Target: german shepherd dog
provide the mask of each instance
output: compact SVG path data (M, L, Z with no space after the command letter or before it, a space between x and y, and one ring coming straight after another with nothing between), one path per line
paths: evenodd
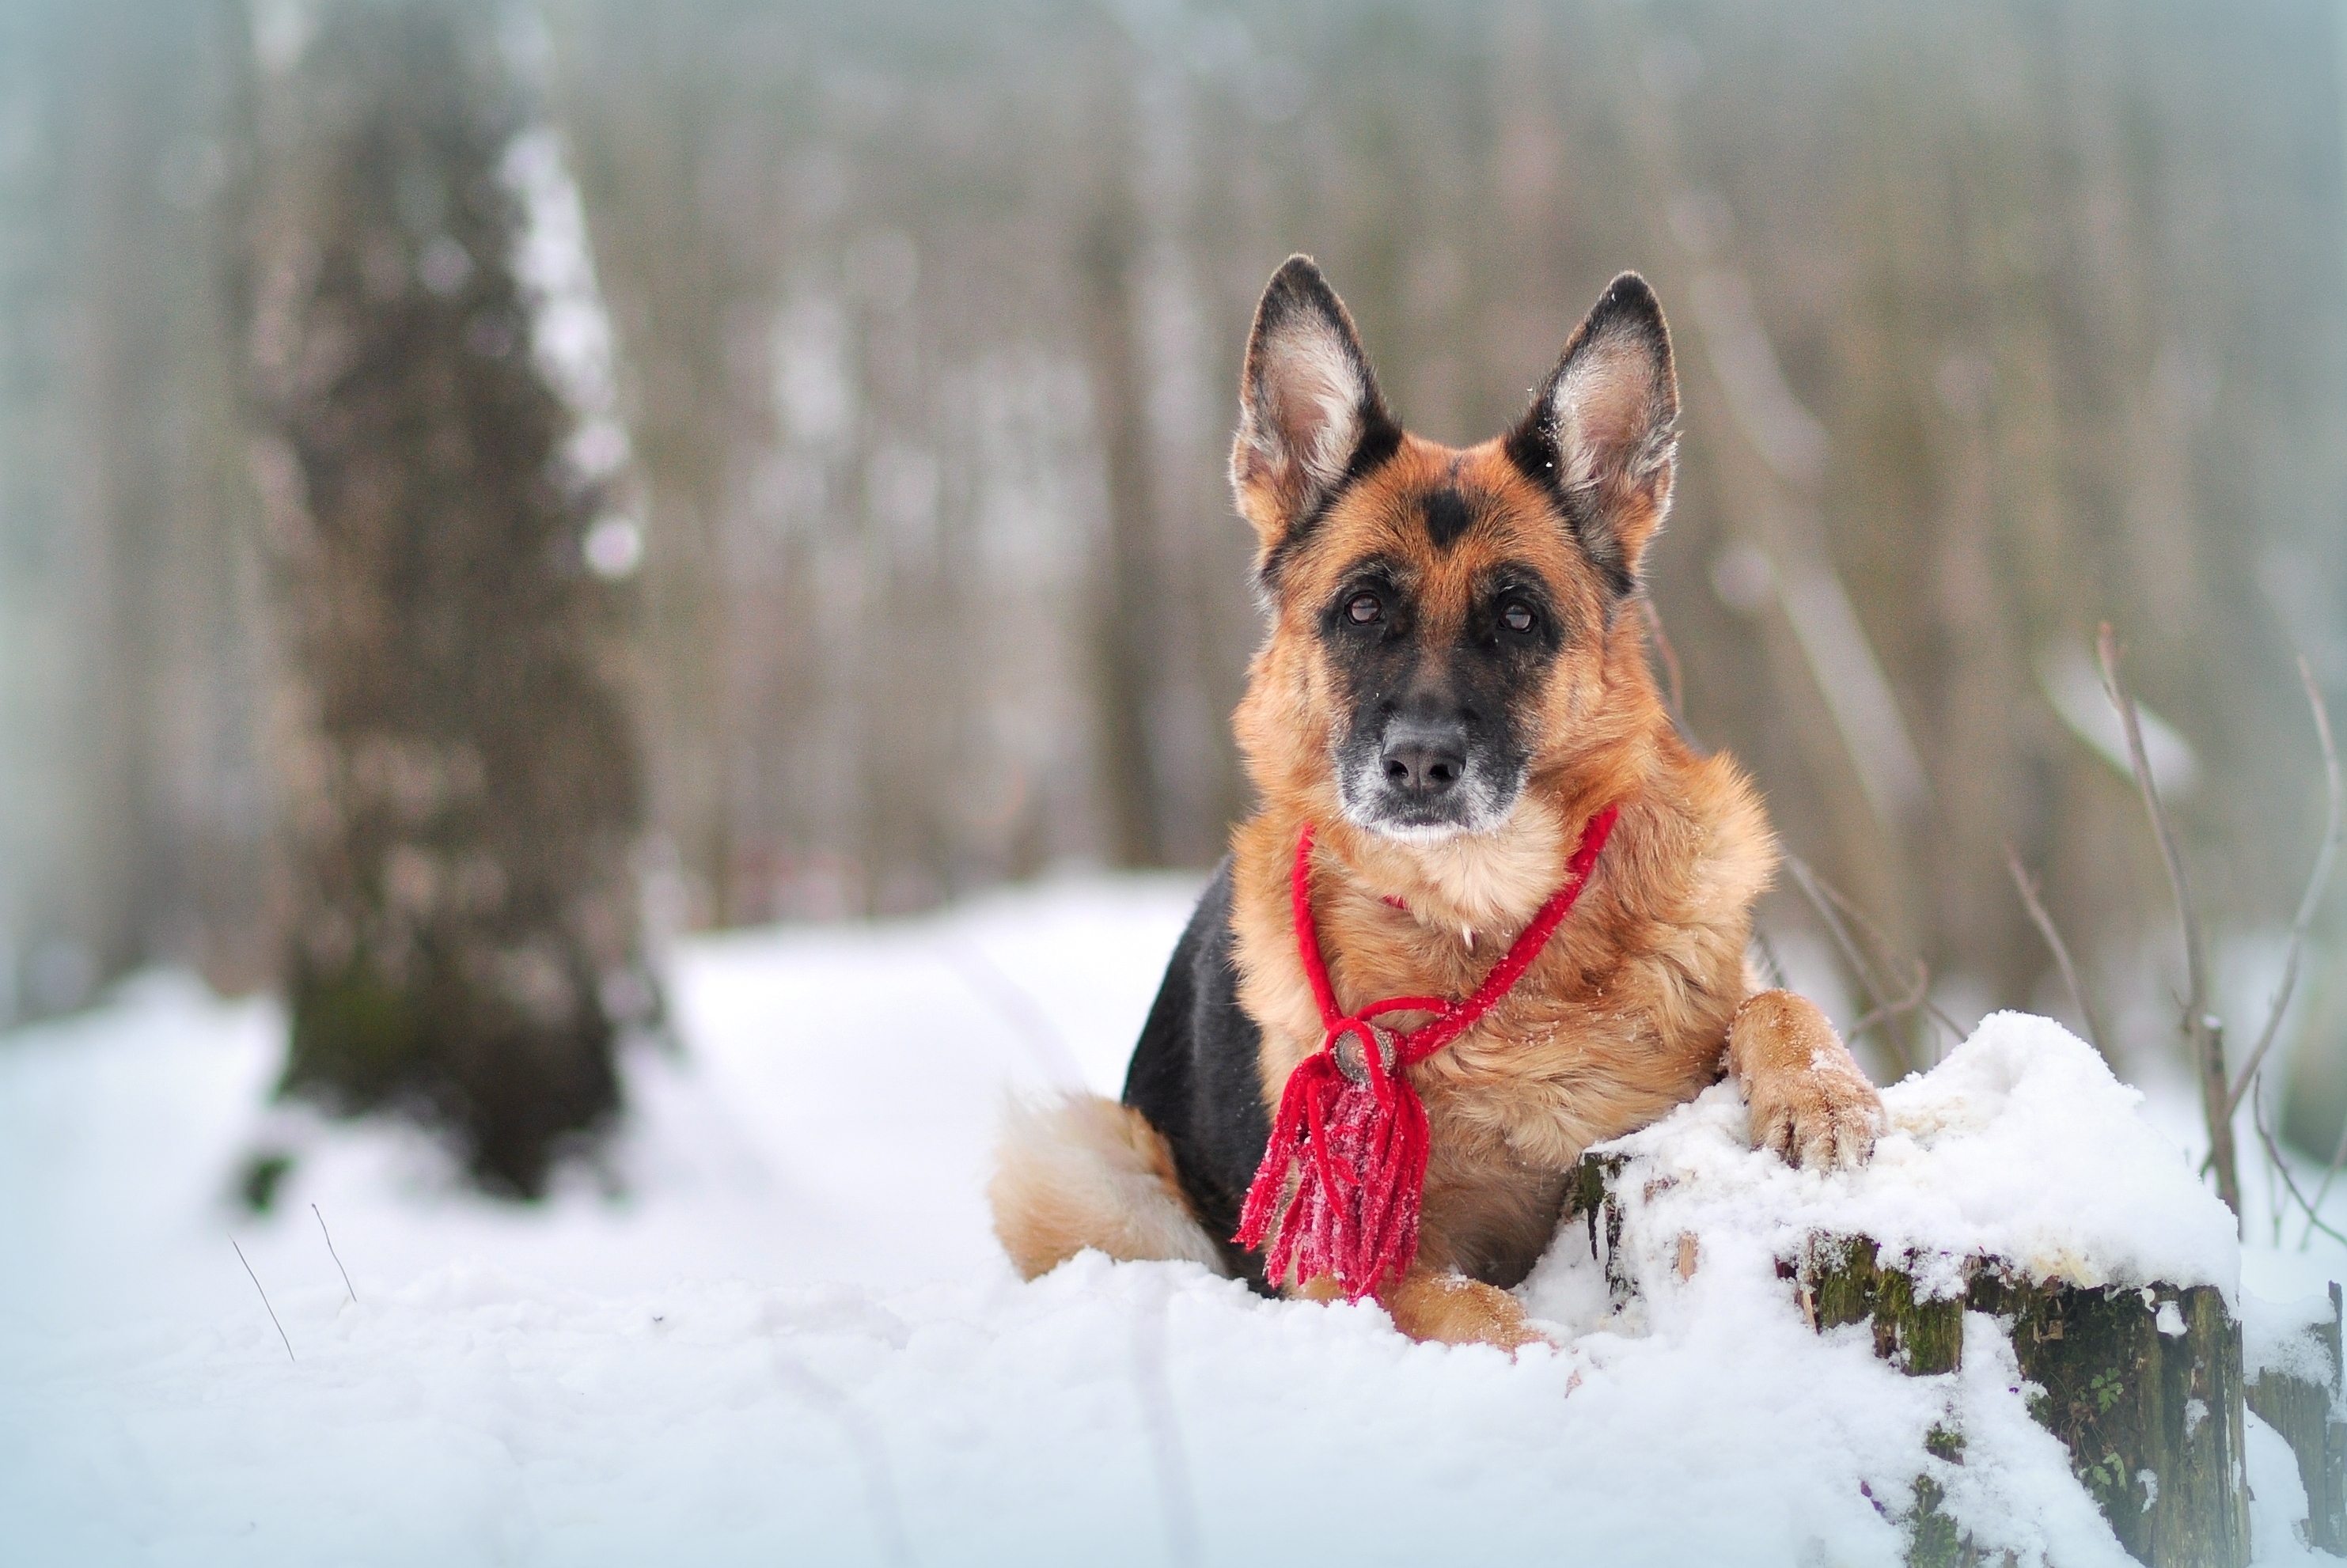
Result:
M1269 281L1245 357L1232 477L1238 507L1258 534L1257 586L1271 622L1235 723L1257 800L1182 937L1133 1055L1121 1104L1088 1095L1011 1112L990 1193L998 1235L1029 1278L1091 1246L1119 1259L1192 1259L1263 1287L1326 1299L1343 1290L1331 1277L1264 1279L1264 1256L1232 1239L1289 1075L1329 1038L1299 947L1289 878L1302 832L1313 826L1309 898L1334 994L1350 1007L1389 996L1467 997L1559 886L1587 824L1611 805L1619 813L1576 906L1507 995L1451 1046L1404 1070L1427 1110L1428 1161L1416 1261L1380 1296L1401 1331L1419 1338L1515 1347L1537 1338L1512 1295L1557 1230L1567 1173L1589 1146L1650 1123L1728 1071L1744 1091L1754 1141L1807 1166L1852 1165L1870 1155L1882 1116L1877 1093L1820 1011L1789 991L1760 989L1745 961L1751 910L1778 858L1757 792L1730 759L1691 752L1658 700L1637 608L1642 559L1665 516L1675 473L1678 395L1666 324L1652 289L1635 272L1616 277L1579 326L1514 430L1461 451L1404 432L1384 404L1348 312L1310 259L1296 256Z

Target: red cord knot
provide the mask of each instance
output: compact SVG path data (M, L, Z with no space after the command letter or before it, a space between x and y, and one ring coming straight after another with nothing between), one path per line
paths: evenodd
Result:
M1245 1200L1235 1240L1244 1247L1264 1249L1266 1276L1276 1285L1333 1276L1351 1299L1383 1293L1414 1261L1429 1151L1428 1114L1404 1070L1448 1046L1477 1023L1522 977L1577 900L1619 812L1610 805L1590 819L1560 886L1466 1001L1419 996L1389 997L1347 1013L1339 1009L1317 937L1309 895L1313 825L1302 829L1291 877L1291 897L1299 956L1324 1025L1323 1045L1288 1074L1261 1163ZM1402 1033L1372 1021L1394 1011L1426 1013L1430 1020Z

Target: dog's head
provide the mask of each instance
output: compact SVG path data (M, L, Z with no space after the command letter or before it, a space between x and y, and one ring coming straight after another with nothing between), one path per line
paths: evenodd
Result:
M1259 534L1258 582L1276 620L1240 724L1253 767L1308 789L1327 783L1348 821L1389 838L1423 843L1495 830L1509 819L1529 779L1601 724L1604 693L1627 675L1616 613L1637 588L1642 555L1666 512L1674 474L1677 398L1666 327L1652 290L1635 273L1618 276L1582 323L1515 429L1473 448L1453 449L1405 434L1384 405L1348 313L1311 260L1295 256L1275 274L1258 307L1243 371L1241 415L1231 466L1239 507ZM1649 692L1642 656L1632 683Z

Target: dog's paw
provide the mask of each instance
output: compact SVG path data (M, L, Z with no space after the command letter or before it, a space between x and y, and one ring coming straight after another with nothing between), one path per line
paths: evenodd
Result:
M1510 1292L1455 1274L1412 1270L1390 1294L1387 1306L1398 1329L1414 1339L1451 1344L1488 1344L1512 1353L1529 1345L1544 1344L1554 1348L1554 1342L1531 1326L1520 1303Z
M1809 1169L1850 1169L1869 1158L1884 1125L1884 1113L1877 1090L1852 1066L1822 1062L1806 1071L1747 1087L1754 1147L1768 1147L1789 1163Z
M1730 1024L1729 1065L1745 1091L1754 1147L1769 1147L1788 1162L1810 1169L1851 1168L1866 1161L1885 1124L1881 1097L1823 1014L1813 1003L1788 990L1768 990L1747 998Z

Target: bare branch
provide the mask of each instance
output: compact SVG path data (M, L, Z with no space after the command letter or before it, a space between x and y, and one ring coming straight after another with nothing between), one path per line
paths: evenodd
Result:
M2307 1214L2310 1236L2312 1230L2318 1229L2346 1245L2347 1236L2321 1221L2317 1211L2321 1194L2311 1203L2300 1190L2276 1143L2265 1122L2262 1106L2253 1094L2250 1101L2252 1108L2253 1124L2263 1146L2272 1170L2279 1174L2285 1187Z
M354 1288L352 1285L346 1268L343 1266L317 1204L313 1202L312 1206L320 1226L330 1254L343 1279L353 1303L356 1304Z
M2297 660L2301 681L2311 706L2324 762L2327 794L2326 832L2293 924L2280 985L2271 1002L2264 1028L2228 1099L2228 1117L2237 1108L2272 1045L2294 989L2307 932L2321 901L2347 820L2347 793L2322 698L2305 658Z
M1881 956L1887 968L1897 968L1902 956L1897 945L1881 925L1831 884L1811 871L1820 893L1857 924ZM1947 1030L1952 1039L1961 1043L1964 1031L1928 998L1929 968L1921 958L1914 958L1919 973L1917 1001L1891 1009L1895 1012L1912 1011L1919 1004L1927 1015Z
M2100 1026L2065 943L2039 897L2036 886L2027 873L2016 851L2008 844L2006 847L2009 870L2031 918L2053 953L2075 1005L2086 1028L2089 1043L2100 1053L2106 1054Z
M1645 627L1663 662L1667 680L1668 714L1683 734L1688 730L1685 719L1682 669L1672 642L1665 630L1657 610L1647 594L1641 593L1637 600Z
M2340 1138L2311 1208L2318 1210L2325 1199L2342 1165L2347 1163L2347 1123L2342 1123ZM2301 1235L2300 1250L2304 1251L2311 1240L2314 1227L2311 1214L2310 1224Z
M1930 975L1928 965L1918 959L1916 979L1907 995L1860 1019L1852 1027L1852 1034L1860 1033L1875 1023L1912 1012L1924 1003L1929 989Z
M2100 627L2097 648L2106 692L2121 719L2128 749L2130 764L2167 869L2183 932L2187 962L2188 995L2184 1006L2191 1022L2197 1025L2206 1009L2207 992L2205 951L2197 915L2169 816L2158 796L2144 747L2136 703L2118 672L2116 644L2109 624Z
M1814 872L1799 857L1788 853L1784 860L1796 883L1820 917L1872 1005L1867 1018L1892 1016L1884 988L1871 966L1850 937L1831 902L1826 897ZM1913 1068L1903 1043L1886 1030L1882 1035L1897 1060L1902 1072ZM1853 1038L1860 1031L1853 1028Z
M2159 798L2147 757L2135 702L2119 674L2117 646L2107 621L2098 629L2097 651L2106 692L2122 720L2132 770L2163 858L2181 925L2187 964L2188 994L2184 1004L2183 1027L2201 1084L2204 1113L2219 1195L2239 1219L2241 1211L2237 1159L2229 1109L2233 1102L2222 1054L2221 1025L2209 1014L2205 945L2170 817Z

